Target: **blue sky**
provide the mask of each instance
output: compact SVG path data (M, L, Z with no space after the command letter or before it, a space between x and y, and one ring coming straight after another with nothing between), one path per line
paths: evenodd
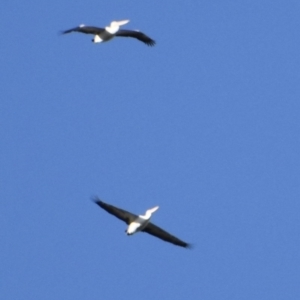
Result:
M0 14L1 49L0 64L0 139L0 189L1 207L0 230L1 246L0 291L1 299L174 299L230 300L275 299L300 299L299 270L300 152L299 89L300 40L299 35L300 5L298 1L172 1L67 1L31 1L19 3L4 1ZM89 199L95 195L107 202L139 214L156 205L161 206L151 221L195 246L192 250L182 249L143 233L128 237L124 234L126 224L104 212ZM104 44L92 44L90 36L79 34L60 36L58 32L84 23L101 27L121 18L132 20L124 28L141 30L158 42L153 49L133 39L119 38Z

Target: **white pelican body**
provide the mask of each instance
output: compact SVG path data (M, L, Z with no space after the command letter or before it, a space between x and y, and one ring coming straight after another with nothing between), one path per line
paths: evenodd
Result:
M140 215L138 216L129 212L106 203L97 198L93 200L97 203L100 207L121 220L127 223L129 225L125 231L127 235L132 235L140 231L142 232L146 232L163 240L174 244L182 247L189 248L191 245L181 240L167 232L150 222L151 217L154 212L158 210L158 206L148 209L144 215Z
M114 36L121 37L130 37L135 38L143 42L149 46L152 46L156 43L151 38L139 31L131 30L120 30L120 26L127 24L130 20L124 20L120 21L112 21L110 25L103 28L96 27L92 26L81 25L77 27L67 30L63 31L62 34L65 34L73 32L78 32L88 34L93 34L94 36L91 42L98 43L105 42L111 40Z

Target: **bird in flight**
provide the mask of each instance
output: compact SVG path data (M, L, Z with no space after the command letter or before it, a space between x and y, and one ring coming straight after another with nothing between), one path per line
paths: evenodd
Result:
M136 215L129 212L106 203L102 201L98 198L93 198L94 202L107 212L113 215L119 219L125 222L128 226L125 231L127 235L132 235L140 231L145 232L161 239L172 244L186 248L190 248L192 246L185 242L174 236L150 222L151 217L153 213L159 209L159 205L147 210L144 215Z
M155 41L143 33L139 31L135 30L126 30L120 29L120 26L127 24L130 20L123 20L121 21L112 21L109 26L102 28L91 26L87 26L83 24L77 27L67 30L60 32L63 34L74 32L78 32L88 34L92 34L95 36L92 40L93 43L99 43L108 41L115 37L129 37L134 38L144 43L149 46L155 46Z

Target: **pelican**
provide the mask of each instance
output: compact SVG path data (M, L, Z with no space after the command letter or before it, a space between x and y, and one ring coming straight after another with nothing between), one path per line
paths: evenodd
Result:
M126 24L130 21L128 20L123 20L121 21L112 21L109 26L102 28L91 26L87 26L83 24L76 27L68 30L62 31L62 34L65 34L73 32L79 32L87 34L93 34L94 36L92 42L96 43L105 42L111 40L114 36L123 37L130 37L135 38L149 46L154 46L156 42L143 33L139 31L131 30L123 30L119 27Z
M169 242L175 245L187 248L191 248L191 245L181 240L167 232L150 222L153 213L159 209L159 205L147 210L144 215L140 215L138 216L127 211L116 207L109 204L105 203L98 198L93 198L94 202L100 206L101 208L123 221L128 225L127 229L125 231L127 235L132 235L140 231L145 232L152 235L157 237L167 242Z

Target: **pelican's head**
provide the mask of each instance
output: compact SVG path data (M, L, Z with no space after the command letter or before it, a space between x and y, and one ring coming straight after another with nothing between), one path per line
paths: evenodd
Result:
M151 215L160 208L158 207L160 206L156 206L150 209L148 209L146 213L150 213Z
M111 26L119 26L117 27L122 26L126 24L129 23L130 20L122 20L120 21L115 21L111 22Z
M147 210L144 215L140 215L141 218L149 220L154 212L159 209L159 206L156 206L152 208Z
M127 24L130 21L128 20L124 20L120 21L112 21L110 24L110 26L105 27L106 31L107 31L111 34L113 35L119 30L120 26Z
M153 213L159 209L159 206L156 206L152 208L147 210L144 216L145 216L146 219L150 219Z

